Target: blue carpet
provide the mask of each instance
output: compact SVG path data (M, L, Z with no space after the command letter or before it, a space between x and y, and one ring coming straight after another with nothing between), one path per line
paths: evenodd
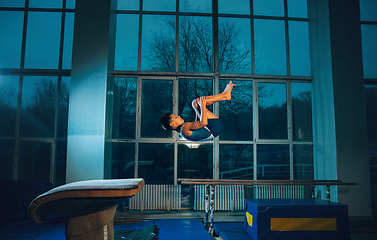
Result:
M61 240L65 239L64 223L56 223L54 222L42 224L35 223L30 220L24 220L22 221L7 221L0 225L0 239L25 240Z
M154 224L159 228L159 240L189 240L196 239L207 240L212 240L212 238L204 227L200 219L157 219L154 220L136 224L132 224L114 225L114 231L121 229L136 230ZM30 220L26 220L22 221L14 221L4 222L0 227L0 239L25 240L65 240L65 227L63 223L55 223L55 222L40 224L35 223Z
M204 240L208 239L209 240L214 240L207 231L203 225L200 219L156 219L155 222L156 226L160 228L159 233L159 239L164 240L186 240L199 239Z

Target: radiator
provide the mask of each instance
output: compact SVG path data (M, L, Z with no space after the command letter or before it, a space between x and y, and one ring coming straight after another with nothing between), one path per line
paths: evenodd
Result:
M272 185L259 185L255 186L256 193L255 191L255 197L256 199L277 198L304 198L304 186L286 185L280 185L276 186Z
M216 185L214 191L214 210L244 210L244 186L238 185ZM205 203L206 185L194 185L194 210L205 210Z
M129 209L132 210L168 210L166 211L173 210L181 210L181 185L145 185L141 191L134 196L129 200Z

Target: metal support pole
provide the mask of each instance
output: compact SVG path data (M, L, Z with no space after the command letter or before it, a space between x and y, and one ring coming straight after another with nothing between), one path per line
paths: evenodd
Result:
M327 187L327 200L330 201L330 185L326 185Z
M208 231L211 235L212 237L213 235L213 212L214 196L214 192L215 186L211 186L211 190L210 203L210 222L209 231Z
M209 207L209 199L210 189L210 185L206 185L205 203L205 213L204 226L208 231L209 227L208 217Z

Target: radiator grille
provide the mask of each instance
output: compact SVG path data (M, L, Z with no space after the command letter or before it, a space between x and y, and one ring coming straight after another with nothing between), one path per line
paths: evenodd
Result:
M278 198L304 198L304 186L297 186L287 185L283 186L263 185L257 185L255 189L256 189L255 199Z
M244 210L244 187L239 185L216 185L214 193L214 210ZM254 198L258 199L275 198L304 198L304 186L274 186L256 185L255 190ZM206 185L194 185L194 210L205 210L205 203Z
M132 210L181 210L181 185L145 185L143 189L129 200L129 209ZM238 185L216 185L214 192L214 210L244 210L244 186ZM255 188L254 198L258 199L275 198L304 198L304 186L277 186L257 185ZM205 210L205 203L206 185L194 185L194 210Z
M244 187L240 185L216 185L214 192L214 210L244 210ZM205 210L205 203L206 185L194 185L194 210Z
M142 210L140 211L147 210L181 210L181 185L145 185L141 191L129 200L129 209L134 210Z

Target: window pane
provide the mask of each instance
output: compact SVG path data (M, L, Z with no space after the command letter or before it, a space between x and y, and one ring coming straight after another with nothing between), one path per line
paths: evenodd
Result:
M111 178L113 179L117 179L134 178L135 176L135 144L133 143L112 143L112 155L111 174Z
M0 0L0 7L25 7L25 0L11 0L13 1L5 0Z
M71 68L72 54L73 38L74 22L74 13L72 13L68 12L67 14L66 12L65 24L63 50L63 59L62 68L65 69L69 69Z
M154 0L143 0L143 10L146 11L176 11L176 0L162 0L158 1Z
M211 18L205 17L200 17L184 16L180 17L179 30L179 71L185 72L189 71L200 72L212 72L213 65L212 60L212 23Z
M117 139L118 138L135 139L136 114L136 107L137 85L137 78L114 78L114 86L113 109L113 138Z
M287 105L286 88L286 84L274 83L258 83L258 102L259 124L259 139L288 139L287 130Z
M234 81L232 82L237 85L235 86L237 93L232 95L232 99L229 101L224 101L220 103L220 117L224 124L224 129L220 136L220 140L228 140L249 141L253 141L253 100L252 89L253 81ZM220 80L220 93L229 82L229 80Z
M368 140L369 142L373 142L377 141L377 112L377 85L366 85L365 88L365 102L366 112L367 124Z
M28 21L28 26L26 39L25 62L25 68L58 69L59 55L60 42L61 22L61 13L57 12L29 12Z
M51 143L34 143L26 142L26 143L20 142L20 154L19 165L18 180L31 180L46 181L50 181L49 177L50 175L50 165L51 147Z
M192 144L190 143L185 144L178 144L178 178L206 179L213 179L213 153L212 149L213 145L211 144L196 143Z
M233 1L223 0L219 0L218 5L218 11L219 13L230 14L245 14L249 15L250 13L250 1L248 0L237 0Z
M292 103L293 139L295 141L313 141L312 124L312 102L311 83L292 83L291 86Z
M284 0L253 0L253 7L254 15L277 16L284 16Z
M68 120L69 97L70 89L70 85L71 77L62 77L61 81L60 98L59 111L58 132L58 137L63 138L67 138Z
M12 11L1 11L0 14L0 49L0 68L20 68L21 51L22 37L24 16L24 12Z
M118 0L118 4L117 9L120 10L139 10L140 4L140 0Z
M16 115L18 95L19 81L19 76L10 76L0 75L0 113L1 111L0 118L0 137L10 137L15 136L15 131Z
M227 145L221 144L220 147L219 178L222 179L244 179L253 180L253 145Z
M143 15L142 43L142 47L141 70L146 71L175 71L175 31L176 33L175 24L175 16L151 15Z
M287 75L286 62L286 55L285 32L284 20L263 20L257 19L254 20L255 24L255 67L256 74Z
M270 145L257 145L257 156L258 160L257 164L258 170L258 177L257 175L258 180L290 180L289 153L289 145L282 145L272 144Z
M212 13L212 1L210 0L180 0L179 3L180 12L193 12L208 13Z
M66 0L66 8L69 9L75 9L75 4L76 0Z
M311 76L310 65L309 41L308 22L289 21L289 35L290 57L290 74L297 76Z
M141 115L141 137L172 137L172 131L168 130L167 131L162 128L160 122L160 118L163 113L167 111L172 112L173 104L173 81L155 80L143 80L142 83Z
M307 0L288 0L288 17L295 17L306 18L308 17L307 8Z
M294 145L293 150L293 162L294 180L312 180L314 179L314 175L313 154L313 145Z
M219 65L220 72L233 73L242 73L251 74L251 36L250 19L230 18L219 18Z
M139 172L138 177L142 178L149 184L173 184L174 180L174 144L139 144L139 155L138 166Z
M377 1L375 0L360 0L360 10L361 20L364 21L377 21Z
M59 186L65 184L66 182L66 169L67 149L67 141L58 141L57 143L56 156L55 171L56 169L55 176L55 186Z
M14 142L12 141L0 141L0 160L1 158L0 165L0 179L6 180L10 180L12 179L13 169L14 147Z
M139 16L135 14L118 14L117 17L116 43L115 50L115 57L114 70L126 70L137 71L138 57L138 42L139 20Z
M367 78L377 78L377 46L376 42L377 36L377 25L366 25L362 24L361 26L362 40L362 47L363 61L364 77Z
M208 96L213 95L213 81L210 79L179 79L179 92L178 111L178 115L182 117L186 121L190 122L195 121L195 117L196 115L192 107L192 102L193 100L202 96ZM212 111L212 104L206 107L208 110Z
M32 8L62 8L62 4L63 0L29 0L29 7Z
M25 76L23 81L20 126L20 135L24 137L53 137L55 116L55 108L57 81L57 77L47 77Z

